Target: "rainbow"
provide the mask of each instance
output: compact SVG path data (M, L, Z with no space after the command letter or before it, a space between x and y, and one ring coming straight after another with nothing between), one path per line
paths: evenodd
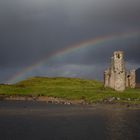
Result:
M56 58L56 57L65 55L79 50L80 49L82 49L88 47L95 47L95 46L103 44L107 42L110 42L118 40L127 39L140 36L140 31L128 31L130 32L117 33L104 36L100 36L93 39L88 40L80 42L80 43L70 46L67 47L59 50L59 51L54 52L50 54L46 57L45 58L41 58L40 60L33 64L27 67L13 75L7 82L8 83L16 83L16 82L21 80L25 78L25 74L32 71L36 68L44 65L50 60Z

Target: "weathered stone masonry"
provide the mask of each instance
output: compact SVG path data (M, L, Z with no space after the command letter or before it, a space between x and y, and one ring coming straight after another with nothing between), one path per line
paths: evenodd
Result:
M123 58L124 56L122 51L115 51L112 58L111 59L111 65L106 71L105 69L104 76L104 86L106 87L110 87L116 90L117 91L123 91L127 88L125 87L135 88L136 84L135 79L136 79L135 70L130 70L128 73L125 68L124 58Z

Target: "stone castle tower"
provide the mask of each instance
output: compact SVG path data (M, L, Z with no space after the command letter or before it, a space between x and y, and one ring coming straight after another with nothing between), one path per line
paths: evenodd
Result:
M106 87L110 87L116 90L117 91L123 91L127 88L125 87L135 88L136 83L135 80L136 78L135 74L135 70L131 70L128 72L126 72L124 61L124 56L122 51L115 51L112 58L111 59L111 65L106 71L105 69L104 76L104 86Z

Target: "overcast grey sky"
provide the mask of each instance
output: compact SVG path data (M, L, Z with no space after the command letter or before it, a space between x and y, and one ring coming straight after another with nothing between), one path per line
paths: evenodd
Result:
M33 64L42 58L56 51L58 51L64 48L82 41L92 39L101 36L105 36L111 34L131 31L136 30L140 30L140 0L1 0L0 3L0 82L5 82L18 72ZM140 67L140 36L132 38L105 43L99 46L101 47L89 48L63 56L59 61L58 58L51 60L42 66L35 69L25 75L28 76L32 76L36 75L45 76L55 76L78 77L85 78L102 79L102 72L109 64L111 55L114 50L124 50L126 56L127 66L136 68Z

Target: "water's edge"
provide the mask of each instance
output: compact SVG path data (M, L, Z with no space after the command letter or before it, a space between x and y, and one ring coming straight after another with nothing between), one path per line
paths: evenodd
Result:
M79 105L90 106L99 105L106 106L104 105L115 106L113 107L118 106L122 108L124 107L129 108L135 108L140 109L140 104L133 104L125 103L109 102L103 102L93 103L89 103L83 100L70 100L61 98L57 98L44 96L16 96L18 95L14 96L0 95L0 101L29 101L44 102L50 104L57 104L72 105Z

